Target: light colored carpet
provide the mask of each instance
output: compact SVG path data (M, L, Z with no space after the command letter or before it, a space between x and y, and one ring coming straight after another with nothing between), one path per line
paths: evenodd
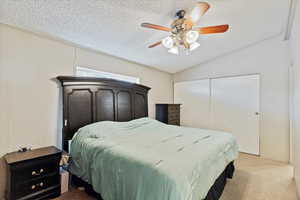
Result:
M260 158L255 156L244 154L240 154L239 159L235 161L236 171L233 179L228 181L223 194L220 200L297 200L297 194L295 184L293 178L293 167L287 164L283 163ZM72 190L72 191L64 194L55 200L94 200L93 198L88 196L82 191L76 190Z
M293 177L293 167L284 163L269 160L260 158L255 156L244 154L240 154L239 159L235 161L236 170L233 179L228 181L223 194L220 200L297 200L297 193L295 183Z

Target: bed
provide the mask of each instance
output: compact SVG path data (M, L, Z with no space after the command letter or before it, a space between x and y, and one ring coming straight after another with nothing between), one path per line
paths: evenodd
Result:
M70 151L72 158L70 169L75 183L85 186L87 191L96 194L99 199L112 200L218 200L223 192L227 178L232 178L234 170L233 161L237 158L238 150L235 138L230 134L216 131L167 125L152 119L148 118L148 87L114 80L94 78L64 77L56 77L61 81L63 88L63 120L64 124L63 135L63 147L65 151ZM68 143L72 139L71 145Z

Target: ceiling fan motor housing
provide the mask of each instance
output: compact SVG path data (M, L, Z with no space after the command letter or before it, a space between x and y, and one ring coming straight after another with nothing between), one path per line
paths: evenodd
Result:
M186 13L186 11L184 10L179 10L176 14L176 16L180 19L184 18L184 17Z

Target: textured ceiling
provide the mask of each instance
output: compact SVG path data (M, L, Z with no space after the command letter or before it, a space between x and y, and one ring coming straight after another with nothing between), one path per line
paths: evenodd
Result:
M196 0L0 0L0 22L36 32L40 32L91 48L111 55L173 73L201 63L213 58L267 38L280 34L285 30L290 0L206 0L211 4L211 8L201 20L198 26L217 25L227 23L231 25L230 31L224 34L204 36L200 38L201 47L189 55L182 55L178 56L167 53L166 49L161 46L148 50L148 45L157 41L168 35L168 33L143 28L139 27L142 22L148 22L167 26L172 22L174 14L178 9L189 9L195 4Z

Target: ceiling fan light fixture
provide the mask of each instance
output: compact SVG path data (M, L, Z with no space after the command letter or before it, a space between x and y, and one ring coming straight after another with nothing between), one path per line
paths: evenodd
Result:
M178 47L175 46L171 48L167 51L170 53L177 55L179 54L179 51Z
M193 51L199 48L200 44L197 42L201 34L212 34L223 33L227 32L229 28L228 24L213 26L201 27L197 27L197 24L202 16L210 9L210 5L206 2L197 2L194 8L187 14L185 10L181 10L176 13L177 18L171 23L170 28L164 26L148 23L142 23L141 26L147 28L163 31L169 32L171 35L149 46L151 48L161 45L168 49L168 52L174 54L178 55L180 49L180 53L184 52L188 55Z
M163 46L169 49L172 49L170 48L174 47L174 41L172 37L167 37L163 39L162 42Z
M197 41L199 37L199 33L196 31L188 31L186 34L186 41L190 44L191 44Z
M192 51L196 50L199 46L200 48L200 44L197 42L195 42L191 44L189 50Z

